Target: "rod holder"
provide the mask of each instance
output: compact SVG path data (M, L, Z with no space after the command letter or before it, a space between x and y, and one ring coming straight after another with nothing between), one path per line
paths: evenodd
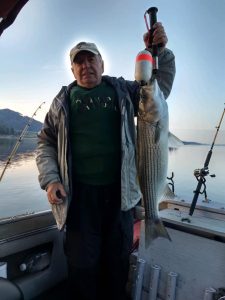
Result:
M159 279L161 268L161 267L157 265L154 265L151 267L150 280L149 295L148 300L155 300L157 299L157 295Z
M214 295L216 292L216 290L214 288L210 287L211 288L206 288L205 291L203 300L212 300L214 299Z
M178 275L178 274L174 272L169 272L168 274L167 281L166 298L166 300L175 300L176 287L176 283Z
M133 300L141 300L142 288L144 273L145 266L146 262L144 259L138 258L137 263L136 274L135 287L134 291Z

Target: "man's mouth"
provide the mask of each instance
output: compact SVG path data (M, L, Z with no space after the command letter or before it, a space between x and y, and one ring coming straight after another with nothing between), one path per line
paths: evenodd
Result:
M86 73L82 73L82 77L88 77L93 75L93 73L91 72L84 72Z

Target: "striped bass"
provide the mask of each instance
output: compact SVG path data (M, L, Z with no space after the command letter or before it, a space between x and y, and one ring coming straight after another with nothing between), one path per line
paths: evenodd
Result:
M164 237L170 240L168 233L158 215L158 204L167 185L166 181L167 177L168 157L168 108L164 96L159 87L156 79L151 81L149 85L142 86L140 90L140 97L137 120L137 162L139 182L145 211L145 247L148 247L153 240L159 236Z

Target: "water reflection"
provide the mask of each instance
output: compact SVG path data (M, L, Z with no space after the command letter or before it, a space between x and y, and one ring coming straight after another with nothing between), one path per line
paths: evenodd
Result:
M7 169L0 184L0 218L8 217L26 213L36 212L51 209L47 200L46 191L41 190L38 180L38 171L36 166L35 159L37 139L24 139L19 148L17 153ZM183 199L191 201L193 197L193 192L197 184L196 178L194 177L193 172L196 168L202 168L207 154L209 150L209 146L201 145L186 145L169 152L169 156L168 177L172 177L172 171L174 175L173 179L175 187L175 193ZM225 201L225 192L223 187L225 180L225 147L221 146L215 146L209 167L210 174L216 173L216 178L207 177L207 192L210 200L219 202L224 205ZM17 139L0 139L0 173L1 173L9 155ZM201 195L198 201L202 201L204 197Z
M37 138L24 138L19 145L19 146L14 157L11 158L11 161L8 167L15 165L21 165L23 162L34 158L37 145ZM18 141L16 138L0 138L0 168L5 165L5 164L8 160L8 159L11 154L14 147Z
M185 200L189 201L193 199L193 193L198 183L194 175L194 170L200 168L204 166L205 159L207 155L209 150L209 146L201 145L186 145L178 149L179 150L175 152L170 152L169 159L168 175L169 174L174 171L175 192L179 197ZM207 193L210 200L225 204L225 191L223 187L225 178L225 162L224 158L225 154L225 146L215 146L210 162L209 167L210 174L216 174L215 178L208 176L206 177ZM201 194L198 201L203 201L205 196Z
M45 191L41 190L38 180L38 172L35 161L36 150L37 142L37 138L25 138L21 143L15 155L8 166L0 183L0 190L1 194L0 201L0 218L11 217L16 215L27 214L50 209L49 203L48 203ZM17 140L8 138L0 138L0 175L3 170L10 154Z

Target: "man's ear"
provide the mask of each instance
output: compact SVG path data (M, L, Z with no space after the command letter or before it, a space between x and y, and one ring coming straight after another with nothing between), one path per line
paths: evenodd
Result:
M104 61L102 59L102 73L104 73Z
M71 65L71 70L75 78L75 76L74 71L72 66Z

